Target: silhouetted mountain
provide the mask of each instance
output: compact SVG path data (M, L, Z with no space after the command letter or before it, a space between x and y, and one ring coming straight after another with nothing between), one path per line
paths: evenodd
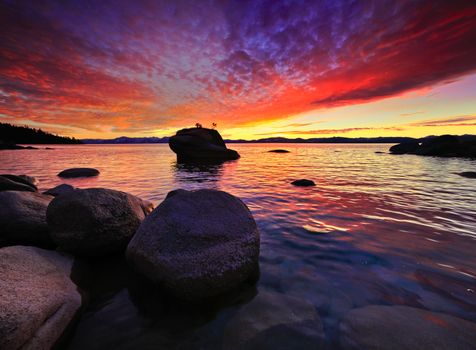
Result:
M0 143L5 144L77 144L82 142L74 138L59 136L44 131L40 129L36 129L25 126L18 126L6 123L0 123Z
M226 143L400 143L415 140L415 139L407 137L388 137L366 138L348 138L342 137L320 138L303 139L301 138L292 139L281 137L269 137L271 138L266 138L254 140L225 140ZM131 138L123 136L113 139L83 139L82 142L89 144L117 144L162 143L168 143L170 137L165 137L161 138L157 137Z
M134 138L123 136L113 139L86 139L80 140L84 143L89 144L133 144L154 143L168 143L170 137L162 137L164 138L156 137L152 137Z

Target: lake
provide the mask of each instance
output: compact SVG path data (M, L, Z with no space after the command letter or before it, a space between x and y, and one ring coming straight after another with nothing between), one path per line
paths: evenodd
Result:
M79 188L104 187L125 191L159 204L170 190L180 188L187 189L212 188L226 191L240 198L248 205L259 227L261 236L260 277L256 285L247 285L213 302L190 306L171 299L135 275L121 259L97 261L91 265L91 276L87 283L89 291L89 304L62 346L68 349L190 348L221 349L226 343L226 328L241 308L259 295L284 295L296 297L312 304L322 321L325 334L325 347L332 348L338 343L338 321L352 309L366 305L406 305L445 313L476 322L476 180L464 178L454 173L476 170L476 160L385 154L390 145L376 144L231 144L241 155L241 159L220 165L200 166L177 164L175 157L166 144L142 145L53 145L54 150L30 150L0 151L0 173L30 174L40 180L40 191L67 182ZM66 167L95 167L102 172L97 178L62 180L55 175ZM313 179L316 187L294 187L289 182L302 178ZM292 151L286 154L267 153L277 147Z

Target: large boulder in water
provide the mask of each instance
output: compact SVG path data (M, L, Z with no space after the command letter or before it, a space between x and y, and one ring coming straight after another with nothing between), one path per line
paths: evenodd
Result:
M389 149L390 153L395 154L404 154L411 153L415 152L418 148L420 144L416 141L411 141L409 142L404 142L393 146Z
M20 176L9 174L2 174L0 177L0 191L23 191L36 192L37 190L36 184L39 182L35 178L24 175L18 175Z
M33 247L15 246L0 249L0 348L4 350L29 349L48 349L52 348L76 315L81 305L82 300L75 284L71 281L70 277L73 261L70 257L56 252Z
M61 171L58 175L59 177L66 178L89 177L92 177L97 176L100 174L99 170L92 168L71 168Z
M256 275L258 264L260 239L257 226L250 211L241 200L225 192L214 190L203 189L194 191L177 190L169 193L167 197L142 223L127 249L126 255L131 265L138 271L153 281L161 284L173 294L183 299L192 300L214 296L227 291Z
M174 137L173 135L169 140L169 146L177 155L177 161L221 161L238 159L240 157L238 152L227 148L220 134L215 129L199 128L190 128L179 130Z
M423 138L420 143L416 141L403 143L390 147L390 152L394 154L412 154L426 156L451 157L463 157L476 158L476 137L469 135L460 136L446 135Z
M251 302L241 307L226 326L224 333L224 349L256 349L262 350L271 349L275 350L296 349L322 349L324 337L323 325L315 309L314 305L304 300L282 294L262 291Z
M47 212L47 220L53 241L64 250L71 253L88 256L101 256L120 252L124 250L145 216L141 199L124 192L101 188L92 188L90 189L77 189L71 192L55 197L48 207Z
M46 220L46 214L47 208L53 197L35 192L15 191L2 191L0 195L0 245L22 244L47 246L53 244L49 235L49 231Z
M393 350L424 350L428 349L437 350L457 349L462 350L476 349L476 324L456 317L441 313L432 312L416 308L404 306L392 306L370 305L350 311L340 323L340 342L342 349Z

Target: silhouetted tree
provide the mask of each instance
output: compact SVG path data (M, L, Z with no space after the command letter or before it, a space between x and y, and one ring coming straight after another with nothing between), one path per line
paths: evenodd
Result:
M216 129L217 125L214 121L212 124L212 129Z
M195 124L196 128L202 128L202 124L198 123Z

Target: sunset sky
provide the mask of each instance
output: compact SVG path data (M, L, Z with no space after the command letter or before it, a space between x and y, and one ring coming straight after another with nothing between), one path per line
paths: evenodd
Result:
M156 1L0 1L0 121L37 127L67 136L103 138L173 135L176 130L200 122L206 127L215 121L223 137L252 139L275 136L299 137L362 136L424 136L432 134L476 134L476 0L394 1L279 1Z

